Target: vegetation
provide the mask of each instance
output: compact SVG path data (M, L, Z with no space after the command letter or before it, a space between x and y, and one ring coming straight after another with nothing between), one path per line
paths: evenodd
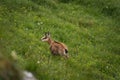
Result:
M21 69L25 69L32 72L39 80L119 80L120 78L120 51L120 28L119 24L120 18L120 1L118 0L75 0L20 0L0 0L0 54L3 54L8 57L12 55L10 54L14 51L18 58L17 62ZM50 32L53 39L64 43L68 46L70 58L67 60L61 57L57 56L52 56L49 50L48 44L43 42L39 39L48 31Z

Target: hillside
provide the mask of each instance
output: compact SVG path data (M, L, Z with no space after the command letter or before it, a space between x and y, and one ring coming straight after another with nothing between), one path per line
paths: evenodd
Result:
M0 0L0 53L8 57L10 56L13 51L15 52L18 57L17 64L21 67L19 68L25 69L31 72L40 80L119 80L120 78L120 28L119 24L120 18L120 0L113 1L115 0L102 0L98 2L98 4L96 0L89 1L91 0L75 0L77 1L69 0ZM61 57L57 56L52 56L49 50L49 45L46 43L40 40L43 36L48 30L51 34L52 39L65 43L68 46L70 58L67 60Z

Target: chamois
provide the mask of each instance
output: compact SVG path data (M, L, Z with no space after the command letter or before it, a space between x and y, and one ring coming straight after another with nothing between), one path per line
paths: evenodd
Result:
M66 45L60 42L55 41L51 39L50 34L48 31L47 33L45 33L44 37L41 38L41 40L47 42L50 46L50 50L53 55L58 55L63 56L67 58L69 57L68 54L68 49Z

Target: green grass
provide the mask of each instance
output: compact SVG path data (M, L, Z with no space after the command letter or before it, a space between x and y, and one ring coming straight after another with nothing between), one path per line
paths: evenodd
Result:
M61 0L55 0L51 1L45 0L35 0L37 1L31 0L1 0L0 3L0 52L4 54L5 55L10 56L12 51L15 51L18 57L18 65L23 69L33 72L33 73L38 79L39 80L119 80L120 78L120 60L120 53L119 55L120 49L120 34L119 36L120 31L118 18L112 17L110 17L101 12L100 11L98 6L98 8L88 7L84 5L81 4L79 5L73 2L66 3L62 3ZM45 34L43 33L48 31L51 33L51 37L55 40L65 43L68 46L70 58L67 60L61 57L57 56L52 56L49 50L49 46L48 44L41 41L40 38Z

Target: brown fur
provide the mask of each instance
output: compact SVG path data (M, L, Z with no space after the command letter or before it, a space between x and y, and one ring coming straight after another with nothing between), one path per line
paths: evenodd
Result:
M53 55L57 55L64 56L67 58L69 57L68 54L68 49L66 45L60 42L54 41L50 38L50 34L44 34L46 35L42 38L42 42L43 41L49 42L48 43L50 46L50 50Z

